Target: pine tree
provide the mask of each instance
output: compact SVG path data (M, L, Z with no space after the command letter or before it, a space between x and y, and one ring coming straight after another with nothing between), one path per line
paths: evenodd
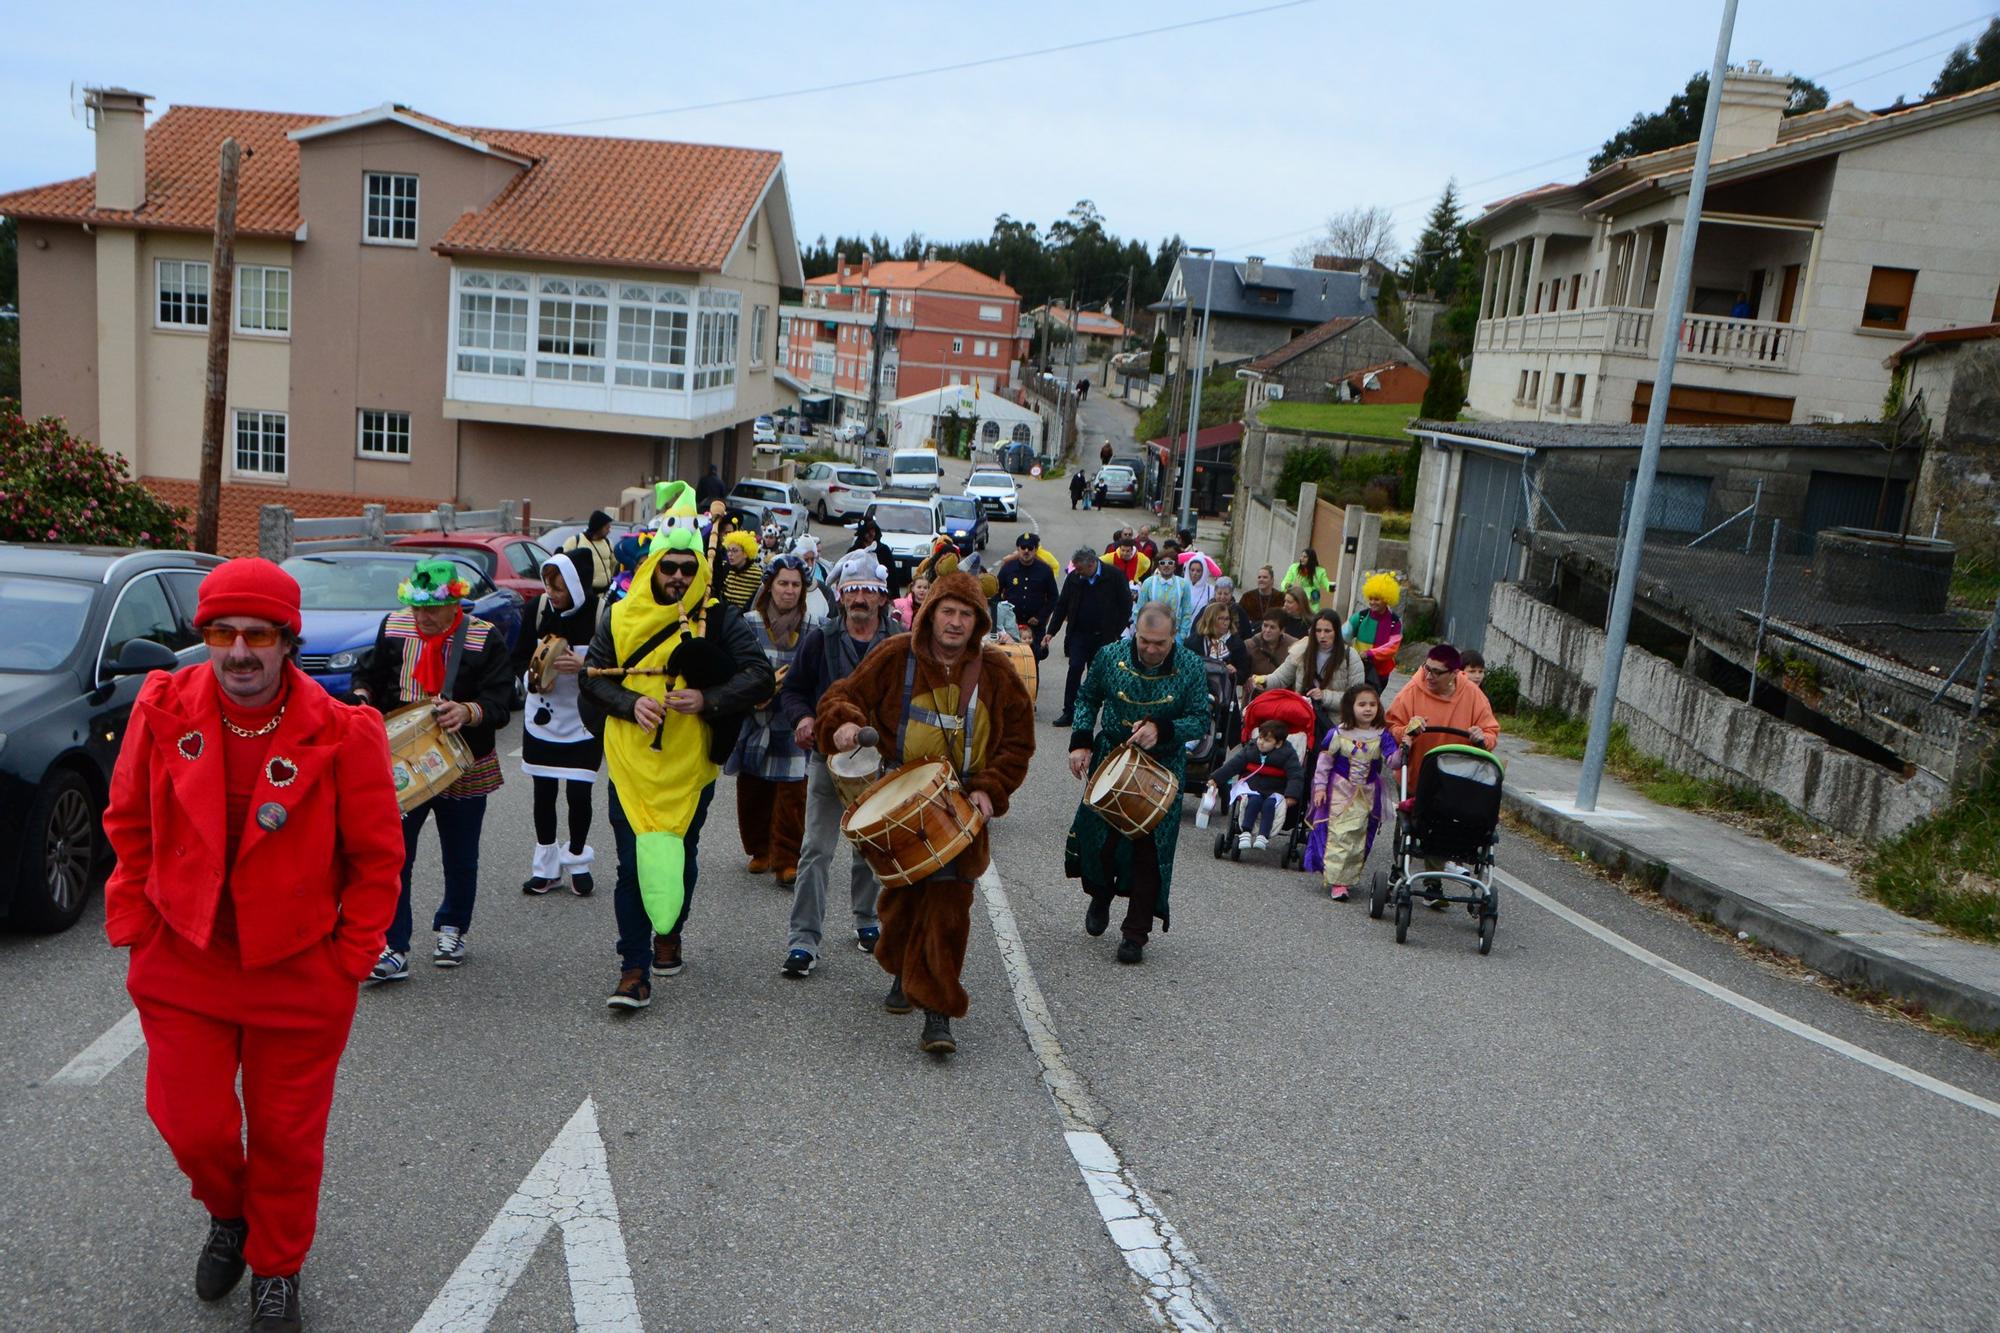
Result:
M1160 375L1165 374L1167 354L1167 336L1165 330L1162 328L1157 330L1151 349L1148 368L1149 375Z
M1456 289L1459 275L1463 221L1454 179L1448 182L1438 202L1433 208L1408 260L1404 273L1404 287L1412 293L1428 293L1449 304Z
M1455 421L1466 400L1467 390L1465 373L1457 356L1448 350L1440 350L1433 358L1429 381L1418 413L1424 420Z
M1952 51L1928 93L1931 98L1953 95L2000 80L2000 18L1991 22L1975 43L1962 44Z

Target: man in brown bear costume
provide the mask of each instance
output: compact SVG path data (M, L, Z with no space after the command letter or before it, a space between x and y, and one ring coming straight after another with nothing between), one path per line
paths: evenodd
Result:
M896 636L872 650L855 671L829 688L817 709L817 742L827 755L854 749L863 726L875 729L887 764L937 758L950 763L970 801L989 821L1006 813L1011 795L1025 779L1033 752L1034 702L1002 653L983 643L990 624L982 589L968 573L953 571L936 579L908 634ZM950 866L925 881L883 890L878 905L882 934L873 956L895 978L884 1002L889 1013L925 1010L920 1049L940 1056L957 1050L948 1019L966 1014L969 999L959 979L968 939L974 883L989 863L988 827L984 825L972 843Z

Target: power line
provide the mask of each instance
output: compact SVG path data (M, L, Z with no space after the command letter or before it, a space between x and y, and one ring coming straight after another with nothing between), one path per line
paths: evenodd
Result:
M1145 29L1087 39L1041 48L803 88L790 89L721 100L533 126L532 130L555 130L723 108L861 88L1041 57L1205 26L1316 4L1320 0L1281 0L1277 3Z
M1866 56L1825 69L1809 77L1815 82L1827 76L1909 48L1966 27L1987 22L1998 15L1984 14L1965 20L1894 46L1875 51Z

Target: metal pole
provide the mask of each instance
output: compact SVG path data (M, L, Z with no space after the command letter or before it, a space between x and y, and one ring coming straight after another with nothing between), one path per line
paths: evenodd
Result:
M1764 480L1760 477L1757 482L1750 511L1750 521L1746 529L1744 552L1748 553L1754 539L1754 530L1761 503L1761 494Z
M1205 362L1214 273L1218 261L1215 250L1208 249L1209 260L1192 392L1192 401L1188 420L1186 457L1181 478L1180 527L1191 529L1195 526L1192 497L1192 480L1195 467L1202 387L1205 376Z
M1775 572L1775 559L1778 547L1780 521L1774 518L1772 522L1767 568L1750 667L1751 679L1745 703L1754 703L1755 690L1759 681L1759 661L1769 616L1769 608Z
M1994 614L1986 631L1978 669L1973 678L1973 693L1971 716L1976 720L1981 713L1988 676L1995 648L1995 641L2000 638L2000 599L1996 599Z
M1700 221L1738 0L1725 0L1690 184L1681 243L1665 318L1660 327L1661 344L1645 433L1606 630L1606 644L1576 801L1578 811L1595 811L1606 759L1633 605L1681 331L1687 307Z

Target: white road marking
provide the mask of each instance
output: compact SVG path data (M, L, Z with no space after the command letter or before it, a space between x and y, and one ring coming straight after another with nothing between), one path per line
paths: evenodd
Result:
M1109 1235L1127 1265L1149 1314L1161 1328L1189 1333L1207 1333L1230 1327L1226 1306L1192 1252L1102 1134L1103 1115L1083 1081L1068 1064L1055 1033L1053 1021L1033 973L998 871L990 865L978 881L1027 1039L1041 1067L1041 1076L1063 1123L1064 1137Z
M642 1325L593 1099L586 1098L413 1328L412 1333L473 1333L486 1328L553 1225L561 1227L572 1301L573 1326L580 1333L636 1333Z
M48 1080L50 1086L89 1086L98 1084L129 1056L143 1046L144 1038L136 1008L127 1011L121 1018Z
M1847 1041L1751 999L1660 956L1527 885L1516 876L1495 869L1495 878L1523 897L1628 956L1658 970L1692 988L1779 1029L1890 1076L2000 1120L2000 1104Z

